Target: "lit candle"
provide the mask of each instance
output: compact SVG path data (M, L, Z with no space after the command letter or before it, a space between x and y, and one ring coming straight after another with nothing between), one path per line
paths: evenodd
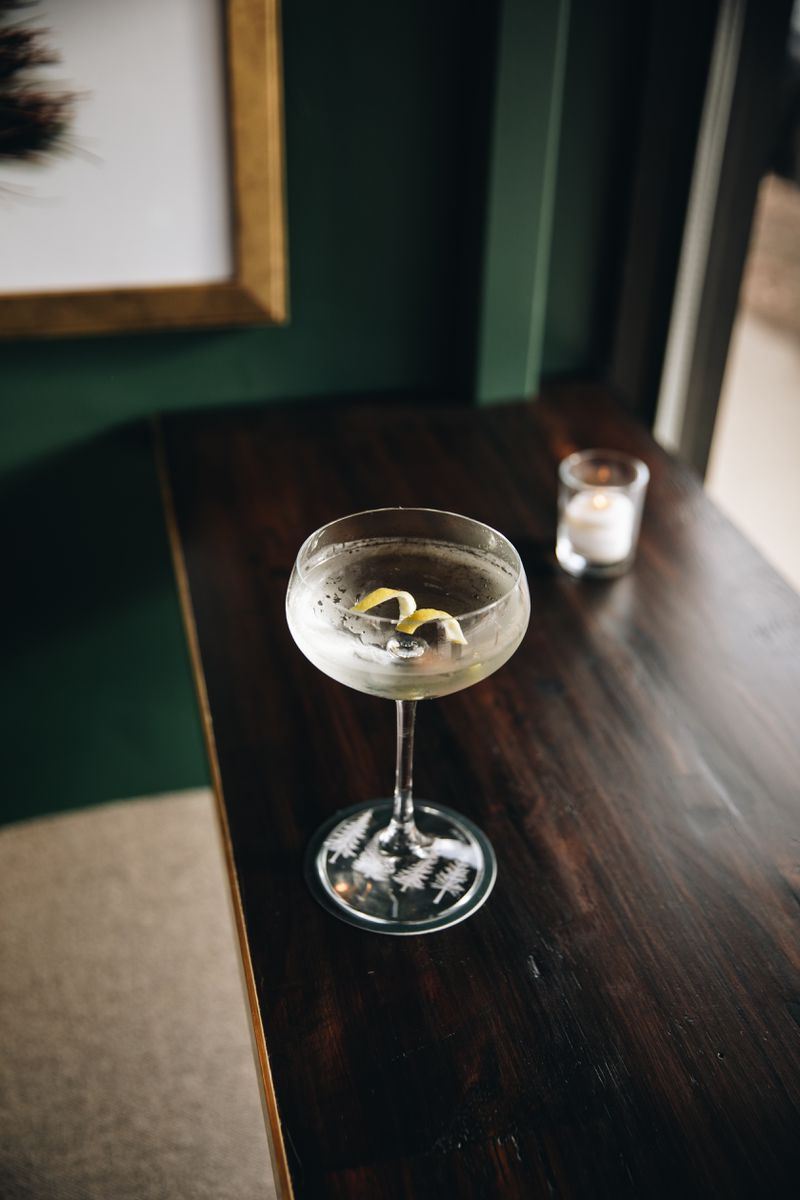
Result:
M591 563L610 564L621 562L627 557L632 548L634 533L635 507L630 498L622 492L589 489L578 492L568 501L564 514L564 523L573 551Z

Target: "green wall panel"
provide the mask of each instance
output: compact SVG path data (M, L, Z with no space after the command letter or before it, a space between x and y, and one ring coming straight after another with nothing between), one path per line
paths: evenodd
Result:
M566 0L549 0L545 6L417 0L402 5L296 0L283 5L291 320L287 327L56 340L0 345L0 518L9 532L8 614L0 687L4 739L2 819L203 782L207 774L144 421L154 411L298 398L375 397L391 392L468 399L475 393L481 299L490 283L500 331L520 273L537 292L523 297L522 329L538 331L534 357L483 376L481 394L487 400L520 394L540 369L582 367L594 356L592 314L604 234L593 189L608 200L611 169L604 159L623 49L614 40L631 5L614 4L609 26L587 0L572 0L565 65ZM535 35L532 60L521 43L496 56L502 9ZM504 170L487 180L488 145L497 132L494 96L503 97ZM488 206L506 254L482 260ZM513 159L518 145L526 151L523 176L534 195L519 194ZM493 217L491 203L507 204L517 226ZM533 230L533 262L517 233Z
M0 627L0 722L1 820L10 820L121 797L201 784L206 780L206 767L173 585L148 430L141 427L107 434L10 473L0 482L0 506L4 535L3 623Z
M4 725L4 787L0 819L204 781L206 770L149 448L131 425L155 411L275 399L447 391L470 347L459 335L475 295L463 287L465 244L475 231L461 216L466 174L477 169L471 128L477 63L485 58L495 8L418 0L401 5L294 0L283 6L291 315L288 327L40 341L0 346L0 517L13 532L12 604L0 688Z
M463 248L463 223L457 218L466 160L460 152L474 58L482 53L479 33L485 18L453 2L392 5L295 0L283 7L284 33L291 321L288 327L48 341L1 346L2 400L0 407L0 467L26 460L152 410L263 399L445 388L457 354L470 352L457 339L459 313L468 301L454 285Z
M570 0L543 0L535 5L526 0L507 0L502 7L489 188L477 385L477 396L480 402L495 402L537 394L544 350L545 314L569 25Z

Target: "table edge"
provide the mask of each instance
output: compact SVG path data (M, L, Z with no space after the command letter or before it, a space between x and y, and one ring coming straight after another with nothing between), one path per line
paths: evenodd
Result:
M187 569L181 544L161 418L157 414L151 420L152 441L166 531L205 745L211 775L216 811L240 952L240 957L251 1020L251 1027L259 1068L262 1102L265 1111L268 1139L278 1196L282 1200L295 1200L259 1004L234 858L205 678L202 665Z

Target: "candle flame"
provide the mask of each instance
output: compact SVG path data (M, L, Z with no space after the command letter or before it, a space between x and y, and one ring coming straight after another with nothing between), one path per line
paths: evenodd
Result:
M597 493L592 498L592 506L598 510L602 510L608 507L610 502L607 496L602 493Z

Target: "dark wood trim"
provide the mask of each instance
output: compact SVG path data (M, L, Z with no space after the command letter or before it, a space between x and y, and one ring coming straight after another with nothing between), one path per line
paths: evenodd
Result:
M238 877L236 869L210 709L186 567L167 467L161 423L157 417L151 423L153 443L167 534L208 759L225 864L228 876L233 913L240 948L244 984L251 1015L251 1029L259 1070L259 1076L275 1183L280 1200L293 1200L294 1195L260 1009L258 994L248 942Z
M608 379L628 405L650 425L654 417L665 352L694 159L718 9L718 0L700 0L692 5L690 22L685 7L666 0L655 0L651 7L650 32L628 235L623 255L623 278Z
M703 475L707 466L737 307L740 285L746 259L759 184L767 168L773 143L781 77L792 6L791 0L748 0L739 64L725 149L687 387L678 451L681 457Z

